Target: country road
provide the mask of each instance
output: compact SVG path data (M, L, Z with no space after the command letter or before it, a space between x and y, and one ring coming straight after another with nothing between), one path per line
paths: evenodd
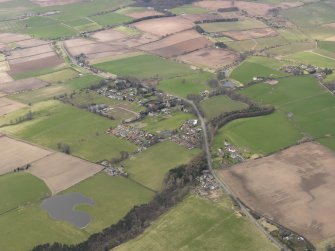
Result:
M203 145L206 156L208 166L209 170L218 183L228 196L229 195L237 203L241 210L250 220L262 234L271 241L274 245L278 247L279 250L290 251L285 246L276 239L269 234L261 225L250 213L246 207L242 204L238 198L230 189L216 174L212 167L212 160L210 150L206 124L204 119L194 102L187 99L181 99L185 102L191 105L196 112L198 118L201 124L202 129L203 133L203 137L204 145ZM62 43L60 43L60 47L63 52L67 55L71 62L78 67L83 68L77 64L76 60L70 55ZM104 77L102 73L95 73L87 69L85 69L92 73L92 74ZM181 97L176 97L179 98Z
M207 162L209 170L221 187L225 192L227 194L237 203L241 210L259 230L262 233L275 245L280 249L278 250L289 250L281 243L276 239L269 234L261 225L251 214L246 207L242 204L238 198L226 184L218 177L213 169L212 164L211 154L210 152L208 136L206 124L204 119L196 105L191 101L184 99L184 101L192 106L196 112L199 120L200 121L203 133L204 149L204 150L206 154Z

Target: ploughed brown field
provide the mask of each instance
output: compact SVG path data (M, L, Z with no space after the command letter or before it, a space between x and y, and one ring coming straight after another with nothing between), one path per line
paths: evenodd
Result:
M206 48L204 49L199 50L177 57L177 59L182 61L185 63L192 64L197 66L208 67L206 68L216 69L220 67L229 65L235 62L236 61L238 56L237 53L227 49Z
M5 97L0 97L0 116L2 116L20 109L24 107L27 106L19 102L12 100L9 99Z
M27 79L17 80L17 81L0 84L0 92L4 93L9 94L26 91L29 90L38 89L46 86L50 84L39 79L33 78L29 78Z
M52 153L52 152L27 143L16 140L0 134L0 164L1 162L0 169L0 175L10 172L13 172L16 168L24 166L32 162L42 158Z
M305 143L290 148L270 156L255 160L251 160L227 169L218 171L219 176L246 205L260 214L300 234L317 246L324 241L335 239L335 216L334 212L335 204L335 153L323 146L317 143Z
M184 18L176 16L177 17L168 17L156 19L152 19L139 22L132 24L132 26L136 27L136 28L145 32L153 34L159 36L164 36L169 35L186 30L191 29L193 26L193 22Z
M279 34L274 30L270 28L255 28L257 29L253 29L238 31L231 31L223 32L224 35L238 41L244 40L255 39L265 37L275 36Z
M68 155L61 153L52 153L46 157L38 160L32 163L28 171L32 174L38 177L44 181L49 188L53 194L60 192L90 177L99 172L103 169L102 166L88 162L79 158Z
M214 44L207 39L203 37L197 32L193 30L187 30L167 37L155 42L151 43L138 47L140 49L146 51L165 57L171 57L180 55L200 49L211 46Z

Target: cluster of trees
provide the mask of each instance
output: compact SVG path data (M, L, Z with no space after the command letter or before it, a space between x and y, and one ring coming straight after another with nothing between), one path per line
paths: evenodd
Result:
M240 20L237 18L218 18L216 19L210 19L206 20L196 21L195 24L209 23L222 22L236 22Z
M197 25L195 26L194 27L194 28L197 32L201 34L206 33L206 32L201 26Z
M208 168L205 155L204 153L195 158L187 165L180 166L169 171L164 181L163 190L156 195L151 202L134 207L126 216L117 223L103 230L102 232L91 235L86 241L76 245L67 245L58 243L50 244L44 244L36 247L31 251L86 251L90 250L99 251L107 251L141 234L150 224L152 222L179 202L187 195L192 186L196 181L196 177L200 176L204 170Z
M129 153L125 151L121 151L119 157L115 157L110 160L111 164L115 164L114 165L123 161L124 160L125 160L129 157Z
M10 123L12 125L18 124L23 122L28 121L33 119L33 114L30 110L28 113L15 119L15 121L11 120Z
M65 153L66 154L70 154L71 152L70 146L66 143L61 143L61 142L57 144L57 149L61 152Z

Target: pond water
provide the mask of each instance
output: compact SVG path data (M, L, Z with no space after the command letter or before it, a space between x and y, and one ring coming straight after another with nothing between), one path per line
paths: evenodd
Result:
M41 207L48 212L49 216L56 220L66 221L81 229L86 227L91 221L90 215L84 212L79 211L75 211L75 207L82 204L93 205L95 204L93 200L85 196L80 193L68 193L70 194L56 195L46 199L42 202Z

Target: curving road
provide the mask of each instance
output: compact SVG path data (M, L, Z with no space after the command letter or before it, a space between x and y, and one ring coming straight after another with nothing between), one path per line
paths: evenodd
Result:
M206 124L204 119L196 105L191 101L184 99L184 101L192 106L196 112L199 120L200 121L203 133L204 149L206 154L207 162L209 170L218 183L225 192L234 199L235 202L237 203L241 210L259 230L262 233L276 246L281 250L289 251L288 250L290 249L288 249L281 243L276 239L269 234L262 226L251 214L247 208L242 204L238 198L226 184L218 177L213 169L208 137Z

